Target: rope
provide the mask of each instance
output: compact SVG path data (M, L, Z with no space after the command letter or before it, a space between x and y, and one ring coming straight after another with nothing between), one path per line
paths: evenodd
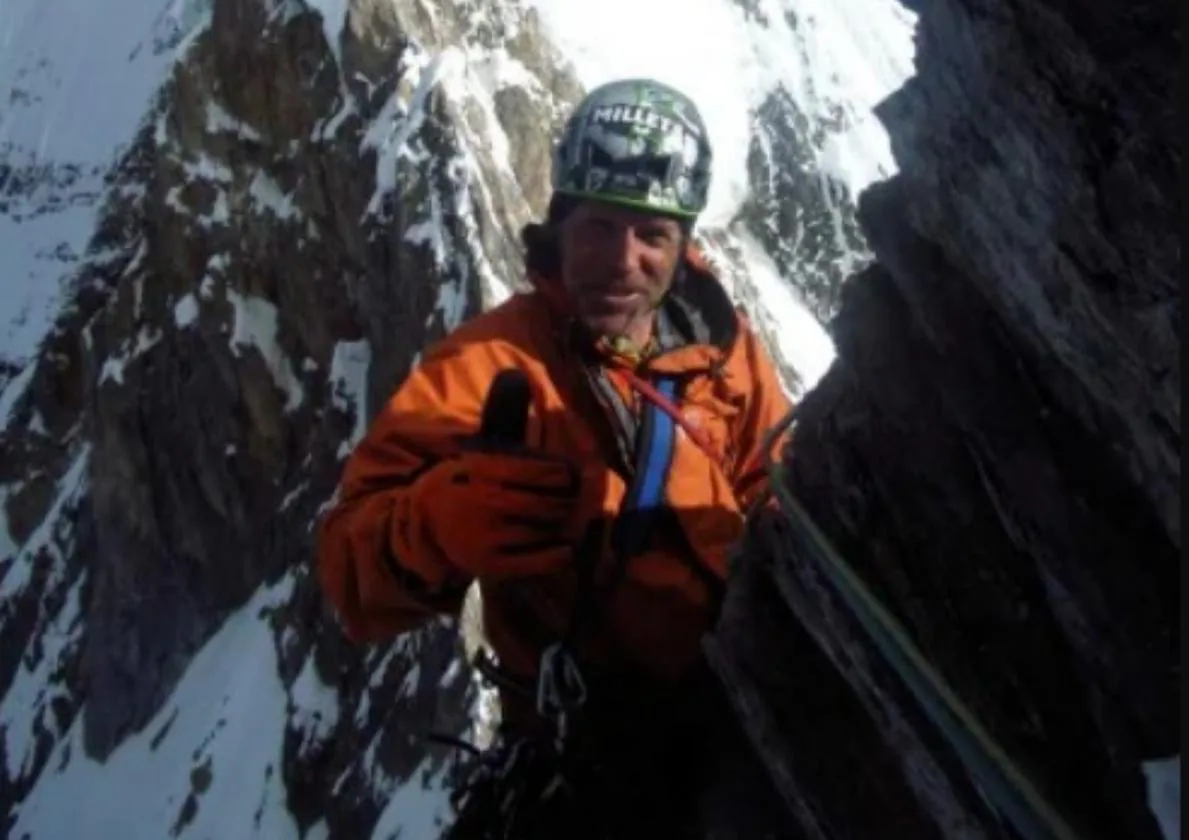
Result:
M934 726L942 733L996 810L1027 840L1083 840L1004 752L917 647L894 618L821 532L784 482L786 469L778 458L768 457L767 472L771 489L806 553L813 559L881 655L908 688ZM772 444L796 422L795 407L768 434L763 452L772 452Z

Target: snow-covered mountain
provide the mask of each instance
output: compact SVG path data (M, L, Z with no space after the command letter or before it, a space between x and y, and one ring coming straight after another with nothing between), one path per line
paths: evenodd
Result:
M386 651L357 652L341 642L309 576L310 523L329 495L349 445L425 343L518 284L517 231L547 200L548 150L556 125L584 87L613 76L647 72L688 89L706 111L718 159L713 204L702 231L732 286L783 358L793 391L822 375L833 353L819 320L831 311L840 279L866 256L853 221L853 191L892 168L886 142L868 109L911 71L911 17L892 1L675 4L492 3L127 0L101 8L74 0L9 0L0 13L0 246L5 268L0 327L2 557L0 798L14 837L114 837L431 836L447 755L424 744L429 728L461 731L474 696L450 627L433 628Z
M547 201L551 134L583 89L610 77L647 73L687 90L705 110L717 159L711 207L699 231L726 281L784 364L789 390L800 394L823 376L835 353L822 324L837 310L842 280L871 259L854 217L858 191L895 171L887 137L870 109L912 74L914 16L895 0L601 0L449 0L5 0L0 7L0 625L0 821L11 838L432 838L445 812L451 752L426 743L429 731L463 732L480 704L453 625L443 622L381 650L356 650L341 639L310 573L311 523L332 492L343 459L373 412L427 343L520 285L517 232Z

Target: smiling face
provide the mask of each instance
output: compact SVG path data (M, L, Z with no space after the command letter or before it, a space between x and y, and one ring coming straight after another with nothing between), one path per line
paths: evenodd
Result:
M559 233L561 257L561 279L579 316L588 328L599 336L627 336L638 346L644 346L651 336L656 311L673 282L682 253L685 237L681 224L674 219L594 201L583 201L563 220Z

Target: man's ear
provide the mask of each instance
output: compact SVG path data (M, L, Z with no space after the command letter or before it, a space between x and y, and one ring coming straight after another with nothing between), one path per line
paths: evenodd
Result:
M692 237L686 240L683 249L683 263L691 269L701 273L714 274L704 254Z

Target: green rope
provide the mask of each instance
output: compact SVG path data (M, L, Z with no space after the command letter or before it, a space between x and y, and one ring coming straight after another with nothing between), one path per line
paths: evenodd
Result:
M992 805L1027 840L1082 840L1002 750L915 645L893 617L833 547L789 489L785 479L785 467L776 459L770 459L767 468L770 486L795 533L799 544L820 568L881 655L903 681L931 721L947 739L970 774L979 783ZM768 436L771 444L795 422L795 408ZM769 444L764 451L772 452Z

